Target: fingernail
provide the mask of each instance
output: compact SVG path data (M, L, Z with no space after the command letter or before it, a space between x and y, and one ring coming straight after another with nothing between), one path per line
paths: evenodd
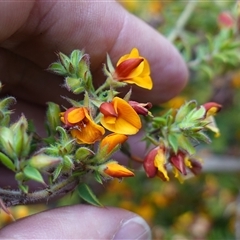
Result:
M142 218L137 216L137 217L132 218L124 222L123 223L119 230L115 235L113 239L115 240L132 239L139 239L146 240L151 239L151 232L149 227L146 222Z

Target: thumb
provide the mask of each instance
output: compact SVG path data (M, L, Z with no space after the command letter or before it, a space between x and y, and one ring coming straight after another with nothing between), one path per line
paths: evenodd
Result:
M0 239L7 238L11 239L15 238L20 239L145 239L151 239L150 228L142 218L135 214L126 210L110 207L102 208L85 205L77 205L71 206L63 207L39 213L17 221L7 226L0 231Z

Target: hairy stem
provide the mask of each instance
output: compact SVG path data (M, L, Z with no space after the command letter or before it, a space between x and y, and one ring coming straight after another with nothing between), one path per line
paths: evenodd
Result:
M52 198L56 196L62 195L72 191L78 185L79 181L79 179L75 177L69 177L51 186L50 186L46 189L41 190L29 193L26 194L20 191L10 190L0 188L0 197L4 203L6 207L9 207L17 205L26 204L42 200L46 200L47 201Z

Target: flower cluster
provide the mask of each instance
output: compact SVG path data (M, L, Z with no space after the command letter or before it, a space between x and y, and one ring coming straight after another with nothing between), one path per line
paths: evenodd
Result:
M164 181L169 181L169 178L167 168L171 167L175 177L181 182L183 181L183 176L187 176L188 170L194 174L199 174L202 168L201 162L193 156L194 150L191 145L187 138L184 137L188 134L192 139L199 140L204 140L207 142L210 140L201 131L208 129L215 133L217 138L220 135L219 130L216 125L213 116L221 109L221 105L214 102L209 102L203 105L199 108L194 107L195 103L194 102L190 102L185 105L178 111L174 120L177 124L179 128L177 134L171 133L172 131L171 127L167 130L169 134L170 138L175 139L167 142L163 139L160 142L157 147L153 148L147 155L144 160L143 166L148 177L152 178L156 176L160 177ZM185 124L179 122L181 119ZM188 112L191 108L191 110L188 114ZM173 127L175 124L172 124Z
M109 89L111 90L105 90L105 97L100 96L102 93L99 89L93 92L93 88L88 89L79 81L86 81L84 75L80 80L72 78L72 83L66 78L67 88L73 92L76 90L76 84L79 80L78 89L84 89L85 93L85 99L81 102L79 102L65 111L60 113L60 117L65 129L69 132L79 145L91 145L98 142L99 148L95 158L95 167L91 165L85 167L97 170L103 177L127 177L134 176L133 172L122 166L113 160L109 161L108 157L114 153L127 139L129 135L135 134L141 129L142 125L139 114L146 115L150 114L151 103L140 103L130 100L130 92L123 98L118 97L114 89L127 84L135 84L143 88L152 89L152 80L150 76L150 68L147 60L139 55L138 49L134 48L131 53L121 57L114 68L109 58L107 67L104 72L108 77L107 82L100 88ZM51 66L53 71L56 63ZM84 58L78 62L84 63ZM106 132L113 132L107 135Z
M59 61L50 65L49 70L65 77L64 87L76 95L84 96L83 99L77 100L65 97L70 106L62 110L58 104L49 102L47 112L47 137L41 138L30 128L27 120L23 115L17 122L12 124L9 117L11 112L8 108L15 99L8 97L0 101L1 118L0 137L0 145L2 149L0 153L0 161L8 168L14 172L20 191L10 192L0 189L1 205L5 210L7 206L15 204L25 203L41 199L48 199L53 196L71 191L77 187L80 196L87 201L96 205L101 205L89 187L84 182L83 177L90 174L98 182L102 184L106 179L131 177L135 175L132 169L117 162L114 158L114 153L120 150L132 160L136 159L131 153L131 149L127 142L129 136L137 134L142 129L147 133L144 139L151 149L141 162L146 173L149 178L157 176L165 181L169 180L169 169L173 171L174 175L181 181L188 172L198 174L201 169L201 163L195 156L195 145L201 142L211 142L206 133L207 129L219 136L219 131L214 120L214 115L222 108L219 104L211 102L198 106L195 100L184 103L177 111L171 110L163 114L158 110L158 106L154 106L154 115L150 111L153 105L149 102L143 103L131 99L132 90L129 85L134 84L147 90L152 90L153 84L150 74L150 67L148 62L135 47L130 53L121 57L114 67L108 55L103 70L107 80L95 90L90 69L90 56L82 51L74 50L69 57L59 52ZM43 185L45 189L29 193L28 180L37 181ZM124 86L130 89L122 98L118 89ZM48 179L44 178L43 174L47 175Z

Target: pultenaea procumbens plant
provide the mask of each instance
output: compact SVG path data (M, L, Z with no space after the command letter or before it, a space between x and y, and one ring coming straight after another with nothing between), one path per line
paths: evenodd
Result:
M206 133L207 129L219 133L217 126L213 126L213 114L219 111L221 107L218 103L206 103L200 106L193 100L184 104L176 111L170 110L162 116L157 110L159 106L155 106L155 114L151 113L151 102L140 103L131 99L131 87L125 97L120 97L119 92L122 86L136 85L150 91L153 85L150 73L150 66L147 60L139 54L138 49L134 48L130 53L122 56L114 67L108 55L103 70L107 80L98 89L94 87L89 66L90 56L82 51L74 50L69 57L62 53L57 54L60 59L49 66L49 70L64 77L64 85L68 90L77 95L83 93L84 97L80 101L65 97L66 101L72 105L68 108L64 108L53 102L49 103L46 115L46 123L47 137L41 137L36 134L23 114L15 124L10 121L11 112L10 105L16 101L14 97L6 97L0 101L0 159L3 165L14 172L18 186L18 190L6 189L0 189L1 204L2 208L19 204L25 204L38 200L47 200L54 196L72 191L77 188L80 197L92 204L101 206L101 204L84 180L84 176L89 175L100 184L113 178L135 177L134 170L127 166L123 166L114 159L114 153L122 150L131 160L136 159L132 154L127 142L128 136L136 134L142 129L146 132L142 141L146 141L151 150L142 161L147 177L151 178L157 176L166 181L170 181L169 172L170 166L176 178L181 181L190 172L197 174L201 171L201 164L194 155L196 143L203 142L209 143L210 139ZM43 187L39 190L31 192L28 185L29 180L40 182ZM47 178L42 177L47 174Z

